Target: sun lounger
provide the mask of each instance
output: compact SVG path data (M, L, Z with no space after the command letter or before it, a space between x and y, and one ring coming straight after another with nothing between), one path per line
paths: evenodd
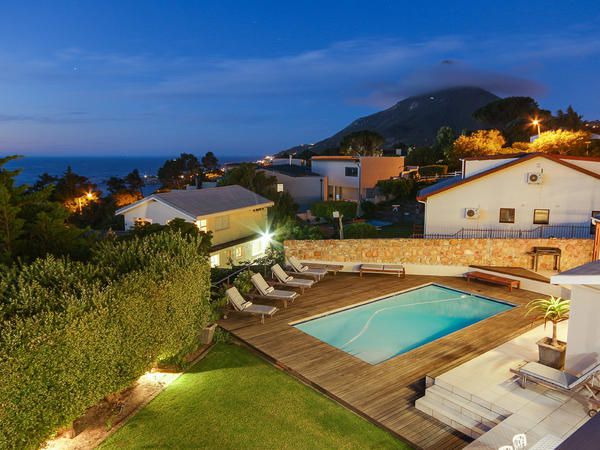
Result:
M226 294L230 303L233 307L235 311L246 314L255 315L261 315L261 323L264 323L264 316L269 316L270 317L278 311L277 307L265 305L257 305L244 299L236 287L227 288Z
M312 276L315 280L319 280L327 274L328 270L324 268L312 268L308 266L303 264L296 258L292 256L288 256L287 260L291 269L298 275Z
M600 373L600 363L596 363L588 368L578 376L534 362L528 362L516 369L511 369L511 371L519 376L519 383L522 388L526 388L527 381L531 381L549 388L566 393L576 393L584 388L590 396L587 400L590 415L595 415L600 407L600 399L597 394L598 388L598 382L597 378Z
M405 267L401 264L372 264L361 264L359 271L361 278L363 275L363 273L371 273L390 274L394 274L400 277L405 277Z
M271 269L272 273L281 285L290 287L295 288L300 288L303 294L306 288L310 288L316 282L313 280L305 279L301 279L295 278L284 271L279 264L275 264Z
M284 302L284 307L287 307L287 301L294 301L299 295L298 293L293 291L281 290L275 289L267 283L260 273L256 273L250 278L259 295L257 297L267 298L268 299L279 300Z

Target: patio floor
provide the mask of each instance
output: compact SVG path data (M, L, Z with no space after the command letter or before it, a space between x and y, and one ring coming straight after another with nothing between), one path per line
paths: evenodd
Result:
M425 393L425 375L438 376L514 338L530 329L530 321L524 317L523 305L540 295L519 289L509 293L506 288L473 282L467 283L463 278L408 275L403 279L388 275L366 275L363 279L354 274L341 273L336 276L328 276L287 308L280 311L262 326L258 319L232 313L229 318L220 322L222 327L284 369L376 424L385 428L418 448L453 449L465 447L471 441L460 433L414 408L414 401ZM434 283L510 302L518 306L506 312L480 322L379 364L371 365L294 328L289 323L326 312L428 283Z

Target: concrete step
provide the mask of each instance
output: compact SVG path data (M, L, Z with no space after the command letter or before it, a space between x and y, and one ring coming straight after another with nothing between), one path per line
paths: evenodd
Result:
M430 396L426 396L418 399L415 403L415 407L419 410L435 418L458 431L474 439L477 439L491 428L467 415L463 414L459 411L442 403L437 401Z
M437 402L456 410L460 413L469 417L491 428L498 424L507 417L467 399L437 384L426 389L426 396Z

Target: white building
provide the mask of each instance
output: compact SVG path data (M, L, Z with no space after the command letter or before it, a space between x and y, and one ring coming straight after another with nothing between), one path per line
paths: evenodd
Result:
M499 155L488 157L463 159L463 176L445 180L420 191L417 200L425 204L425 235L454 235L468 237L583 237L591 233L591 217L600 213L600 158L577 157L533 153L516 155ZM485 230L501 230L492 233Z
M279 192L288 192L299 207L299 211L303 212L309 209L315 203L323 199L323 194L327 184L327 178L313 172L307 166L296 164L277 164L272 166L268 166L261 168L267 175L277 177L277 187Z
M268 231L268 208L273 206L273 202L240 186L225 186L215 188L188 190L175 190L168 192L153 194L116 211L117 215L124 215L126 229L131 229L138 223L154 223L164 225L176 218L194 223L202 231L212 232L212 247L210 253L212 267L225 267L230 263L251 260L264 254L268 241L264 236Z
M320 175L325 179L323 195L323 200L341 200L360 201L374 198L374 189L378 181L401 175L404 168L404 157L363 157L341 156L313 156L311 160L311 171Z

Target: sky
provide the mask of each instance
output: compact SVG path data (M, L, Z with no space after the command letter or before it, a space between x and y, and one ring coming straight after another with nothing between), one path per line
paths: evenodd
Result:
M410 95L453 86L476 85L500 95L531 95L545 108L554 110L571 105L587 119L600 119L600 12L595 1L504 1L500 2L460 1L300 1L126 1L0 1L0 154L101 156L106 155L167 155L185 152L200 154L209 151L228 156L268 154L299 144L316 142L334 133L357 118L385 108Z

